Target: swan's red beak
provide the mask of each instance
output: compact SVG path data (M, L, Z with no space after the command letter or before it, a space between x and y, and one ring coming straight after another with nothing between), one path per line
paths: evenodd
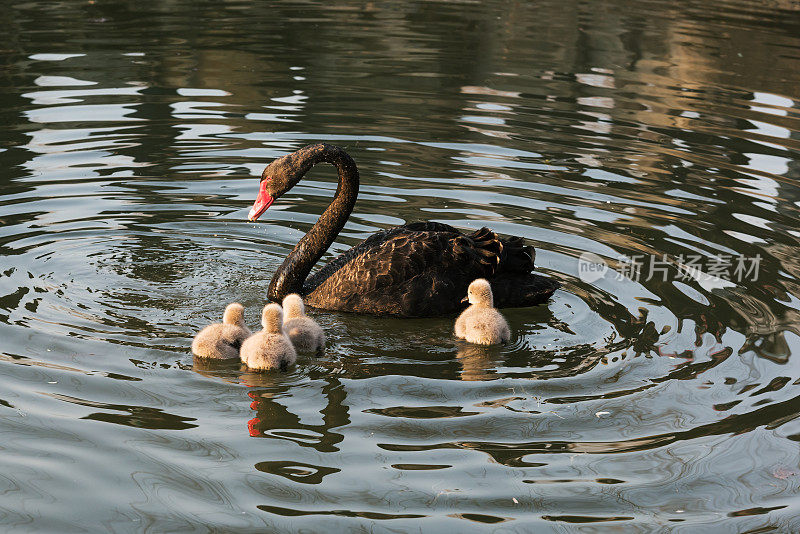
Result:
M266 179L261 181L258 195L248 215L249 221L254 221L264 213L270 206L274 202L274 198L265 190L268 183L268 179Z

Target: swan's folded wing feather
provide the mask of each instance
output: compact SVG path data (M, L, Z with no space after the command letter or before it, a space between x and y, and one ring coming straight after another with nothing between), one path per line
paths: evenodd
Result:
M407 316L440 315L459 311L468 284L476 278L492 278L497 274L505 272L529 273L533 266L533 255L519 238L506 244L491 230L484 228L465 236L449 225L427 222L411 224L379 232L335 259L308 279L305 288L307 303L312 306L328 309Z
M330 284L336 286L337 293L346 287L357 288L362 293L391 287L402 283L430 269L452 263L454 259L452 254L447 254L448 236L432 232L416 232L410 235L402 231L363 250L346 262L317 289L321 290Z
M461 235L457 229L445 223L427 222L416 222L376 232L363 241L336 257L320 269L308 277L304 285L304 293L309 294L345 265L357 258L367 253L372 253L383 244L400 236L417 236L422 233L443 233L455 237Z
M454 253L452 241L454 236L448 232L400 231L368 248L362 248L361 253L351 257L307 295L307 302L313 306L354 311L390 313L398 315L421 314L413 311L431 306L438 307L444 306L441 300L455 298L451 288L453 277L460 282L467 277L468 258ZM450 301L445 306L451 309L457 309ZM440 301L426 304L424 300Z

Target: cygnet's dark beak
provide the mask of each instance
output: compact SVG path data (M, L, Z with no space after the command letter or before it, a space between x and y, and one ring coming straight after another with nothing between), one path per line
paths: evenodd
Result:
M462 305L464 303L467 303L469 298L468 296L465 296L461 301Z

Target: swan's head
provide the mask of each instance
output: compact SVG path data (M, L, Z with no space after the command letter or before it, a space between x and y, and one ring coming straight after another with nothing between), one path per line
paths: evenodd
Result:
M285 320L297 317L302 317L305 313L304 303L299 295L295 294L290 294L285 297L283 301L283 307Z
M481 278L475 280L469 285L467 293L467 299L470 304L484 305L489 307L493 307L493 297L490 283L486 280Z
M232 325L245 326L244 317L244 308L241 304L237 303L230 303L226 308L223 315L223 323Z
M283 312L281 306L276 303L272 303L265 306L262 313L262 326L267 333L282 333L283 317Z
M262 174L258 195L248 216L249 221L255 221L271 206L274 201L294 187L311 168L318 162L324 160L329 160L332 153L339 149L330 145L318 144L307 146L297 151L279 158L275 160L266 167Z

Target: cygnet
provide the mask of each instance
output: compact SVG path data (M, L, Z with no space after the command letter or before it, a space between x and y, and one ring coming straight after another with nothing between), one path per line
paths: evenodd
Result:
M325 335L321 327L311 318L305 315L305 308L301 297L296 294L290 294L284 298L283 303L284 318L283 327L285 333L291 340L297 352L323 352L325 345Z
M455 335L471 343L489 345L508 342L510 338L510 329L505 319L493 306L493 296L489 282L484 279L476 279L469 286L466 300L471 304L457 319L455 325Z
M223 322L209 325L202 329L194 338L192 344L192 352L197 356L202 358L225 359L238 358L241 345L252 333L244 323L244 307L238 303L232 303L227 306L223 315Z
M290 340L283 332L283 312L280 305L273 303L265 306L262 313L262 322L263 330L254 334L243 343L240 353L241 361L251 369L262 370L286 369L296 361L296 352Z

